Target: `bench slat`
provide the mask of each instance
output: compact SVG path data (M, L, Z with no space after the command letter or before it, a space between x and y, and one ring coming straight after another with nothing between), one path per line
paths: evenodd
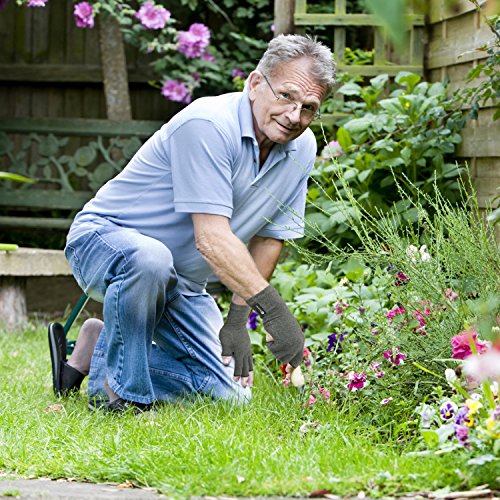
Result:
M70 227L72 220L68 219L56 218L27 217L26 217L0 216L0 227L24 227L48 229L67 229Z
M0 119L0 131L12 133L28 133L57 134L81 136L92 136L101 135L107 137L115 137L113 136L148 138L164 124L160 121L135 120L123 122L115 122L104 119L83 119L77 118L73 119L63 118L9 118L7 119Z
M52 209L59 209L78 210L82 208L85 203L93 197L93 193L89 191L79 191L71 192L55 190L45 190L28 188L6 191L0 189L0 206L4 206L14 208L24 207L29 208Z

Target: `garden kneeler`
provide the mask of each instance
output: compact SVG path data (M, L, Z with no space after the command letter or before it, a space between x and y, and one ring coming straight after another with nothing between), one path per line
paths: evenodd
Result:
M79 388L84 376L79 372L70 366L66 364L66 356L72 353L76 341L67 341L67 335L71 327L87 303L90 298L85 294L83 294L71 312L69 317L64 326L57 322L50 323L48 327L48 337L52 368L53 385L54 391L57 396L67 395L68 392L72 392L67 388Z

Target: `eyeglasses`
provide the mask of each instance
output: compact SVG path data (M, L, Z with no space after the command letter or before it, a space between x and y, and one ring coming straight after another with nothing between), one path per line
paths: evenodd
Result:
M290 111L294 111L300 107L301 116L309 120L317 119L321 117L320 110L315 108L315 106L307 104L301 104L288 97L289 94L285 92L276 93L270 83L267 77L262 73L262 75L272 92L278 103L284 107L288 107Z

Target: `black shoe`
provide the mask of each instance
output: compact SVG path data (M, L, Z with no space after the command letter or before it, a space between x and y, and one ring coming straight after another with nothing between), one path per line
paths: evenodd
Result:
M143 413L152 409L153 404L147 404L130 401L119 398L108 403L105 407L107 411L114 413L120 413L131 412L135 414Z
M85 377L85 375L66 363L66 338L63 326L58 323L50 323L48 329L48 336L51 359L52 369L53 389L56 396L66 396L73 392L77 392L80 388L82 382Z
M131 412L135 414L140 414L148 411L153 408L153 404L145 404L126 400L119 398L111 402L110 401L103 399L94 398L89 401L88 408L90 411L94 412L102 410L103 411L113 413L120 413Z

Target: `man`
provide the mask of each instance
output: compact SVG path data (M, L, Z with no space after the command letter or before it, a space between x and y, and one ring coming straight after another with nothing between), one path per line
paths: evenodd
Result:
M187 393L207 393L220 398L244 397L253 382L251 345L245 322L252 307L262 318L270 351L282 362L298 367L303 357L304 338L299 325L269 281L279 257L284 240L301 237L308 174L316 157L316 141L308 126L319 113L320 104L334 85L335 67L330 49L308 37L282 34L271 41L256 69L249 76L243 92L198 99L171 119L145 143L121 173L106 184L76 217L69 231L65 253L77 281L89 296L104 303L104 327L93 353L89 377L89 396L108 395L104 407L112 411L148 409L154 400L173 400ZM205 292L206 279L213 273L234 293L225 324L213 299ZM71 377L60 348L51 346L56 393L71 390ZM61 334L50 342L52 346L63 345Z

